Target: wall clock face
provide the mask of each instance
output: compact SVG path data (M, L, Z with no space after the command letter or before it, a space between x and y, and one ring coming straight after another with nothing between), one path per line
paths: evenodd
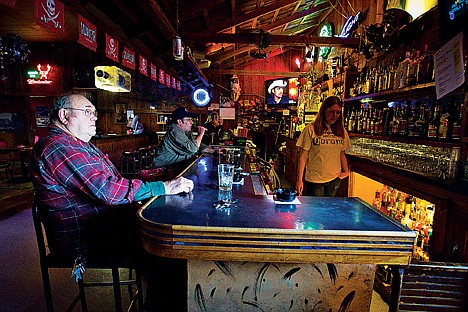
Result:
M206 106L210 101L210 97L208 91L204 89L198 89L194 91L192 98L193 102L198 106Z

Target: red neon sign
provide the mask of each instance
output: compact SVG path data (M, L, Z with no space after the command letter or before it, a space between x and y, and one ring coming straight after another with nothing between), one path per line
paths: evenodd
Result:
M48 76L51 71L53 67L48 64L45 66L46 70L43 70L43 68L41 64L38 64L37 67L39 73L39 77L36 81L36 79L29 79L27 80L28 84L32 85L33 84L50 84L54 81L48 80Z

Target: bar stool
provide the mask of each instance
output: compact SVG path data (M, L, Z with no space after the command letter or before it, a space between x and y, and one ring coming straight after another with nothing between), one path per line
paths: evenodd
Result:
M76 278L78 285L78 293L74 299L70 304L67 311L73 311L74 307L80 302L82 312L88 311L88 306L85 292L85 288L89 288L101 286L113 287L113 294L115 307L115 311L122 312L122 301L121 286L127 286L129 291L130 301L128 311L133 311L136 307L138 311L143 311L143 288L141 274L139 265L134 263L130 263L125 260L118 259L112 255L107 259L87 258L85 263L87 268L91 269L112 270L112 280L106 281L83 281L84 274ZM77 260L73 261L71 258L62 256L54 253L47 248L47 230L48 222L45 220L43 211L34 198L32 208L33 220L39 252L39 259L43 283L47 312L54 312L52 296L52 290L50 282L49 269L58 268L71 268L77 264ZM119 269L128 269L128 279L121 280L119 273ZM136 285L136 290L132 289Z
M151 149L148 145L148 147L143 147L139 148L139 156L140 166L140 170L146 169L150 169L151 168L152 160L151 153Z
M137 176L140 167L139 162L140 155L139 151L124 151L122 152L121 161L121 166L120 171L122 175L123 176L127 178L134 178Z
M157 155L157 151L158 145L149 145L148 147L150 151L150 163L149 161L150 168L151 168L153 161L156 157Z

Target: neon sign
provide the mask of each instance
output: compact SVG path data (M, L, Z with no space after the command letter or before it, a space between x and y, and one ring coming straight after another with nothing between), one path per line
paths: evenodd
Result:
M333 24L330 22L328 22L321 27L319 35L321 37L333 37ZM319 57L323 58L321 59L326 59L330 53L331 51L331 47L320 47L319 53Z
M344 38L348 38L351 34L351 33L355 28L358 24L359 18L361 12L359 10L356 15L348 17L342 28L341 32L338 37Z
M37 68L38 72L36 74L35 72L36 78L36 79L27 79L27 83L31 85L36 84L43 84L47 85L52 83L54 81L48 80L48 76L52 70L53 67L48 64L45 66L46 70L44 70L42 65L38 63ZM31 70L31 75L28 71L28 73L31 77L33 73ZM39 75L39 78L37 79L37 75Z
M207 90L203 89L196 89L193 94L192 99L197 106L201 106L199 107L205 106L209 103L211 99Z

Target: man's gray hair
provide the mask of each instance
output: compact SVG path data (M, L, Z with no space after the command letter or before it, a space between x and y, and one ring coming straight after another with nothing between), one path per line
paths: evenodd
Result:
M78 96L82 96L89 100L91 102L93 102L93 95L89 92L81 92L79 93L68 93L60 95L59 97L55 99L51 106L50 111L50 122L52 123L55 121L59 120L58 113L60 109L72 107L72 97L78 95Z

